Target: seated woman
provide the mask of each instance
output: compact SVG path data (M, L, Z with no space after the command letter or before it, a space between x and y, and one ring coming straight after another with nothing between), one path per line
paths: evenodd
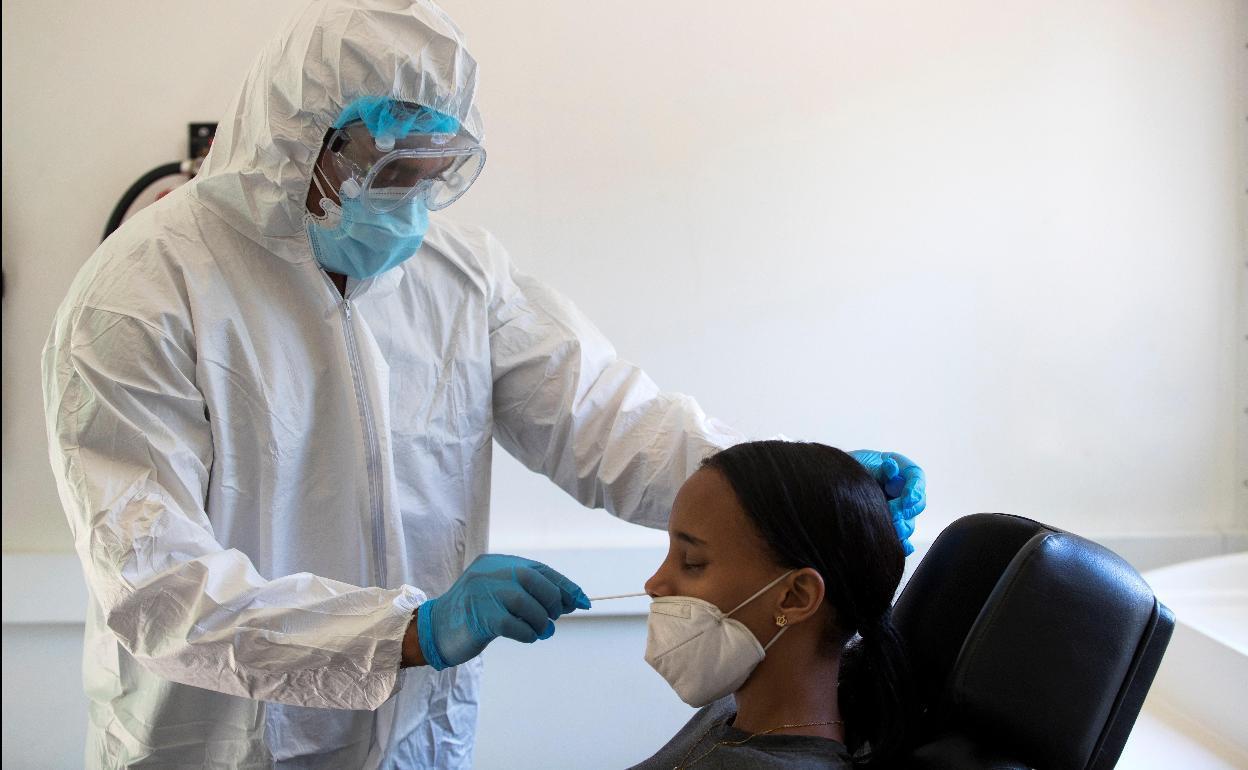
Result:
M891 602L903 572L904 558L881 488L853 458L838 449L814 443L764 441L736 445L713 456L681 487L670 516L668 556L645 586L652 598L646 659L697 712L666 746L633 770L684 768L837 768L889 766L905 746L911 701L900 641L890 622Z

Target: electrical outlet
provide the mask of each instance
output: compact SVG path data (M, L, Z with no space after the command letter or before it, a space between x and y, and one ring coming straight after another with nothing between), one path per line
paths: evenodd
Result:
M208 153L218 125L215 121L210 123L188 123L189 133L188 157L191 161L202 160Z

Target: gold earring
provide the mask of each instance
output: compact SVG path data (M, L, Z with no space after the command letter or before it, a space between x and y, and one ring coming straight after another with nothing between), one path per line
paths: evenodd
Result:
M787 617L783 614L778 614L775 618L775 624L779 627L783 627L787 625Z

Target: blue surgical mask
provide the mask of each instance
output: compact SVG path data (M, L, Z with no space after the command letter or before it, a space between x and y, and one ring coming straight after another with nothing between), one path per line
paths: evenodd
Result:
M392 211L381 213L372 212L358 197L344 197L340 207L327 200L320 201L326 215L323 221L309 217L307 227L314 255L320 265L329 272L343 274L359 280L370 278L394 267L414 255L420 247L429 224L428 210L422 198L413 198Z

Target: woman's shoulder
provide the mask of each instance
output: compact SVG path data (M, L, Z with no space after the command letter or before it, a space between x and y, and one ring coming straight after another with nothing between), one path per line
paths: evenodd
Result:
M729 696L700 709L670 741L651 757L635 766L631 770L668 770L679 767L692 767L701 770L766 770L772 768L822 770L847 770L853 766L850 754L841 743L828 739L809 736L781 735L752 736L732 727L729 723L736 712L735 700Z
M723 725L736 712L735 701L730 695L699 709L681 729L662 747L654 755L628 770L670 770L678 765L682 757L692 745L717 725Z

